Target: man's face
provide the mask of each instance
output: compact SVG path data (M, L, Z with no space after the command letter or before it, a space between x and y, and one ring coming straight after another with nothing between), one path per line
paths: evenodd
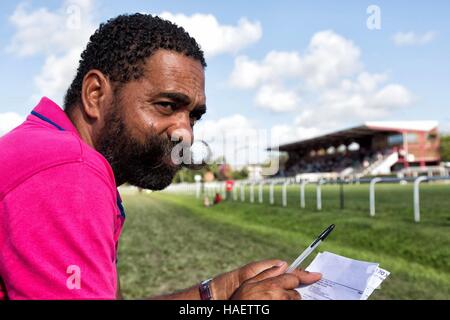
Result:
M105 124L98 136L95 146L98 151L103 154L112 166L118 185L127 182L138 187L155 190L161 190L169 185L181 165L175 165L171 155L173 147L182 140L184 144L191 144L193 140L193 127L195 123L206 111L205 84L204 69L200 62L173 51L159 50L146 60L144 76L135 81L131 81L120 88L115 94L112 105L104 116Z

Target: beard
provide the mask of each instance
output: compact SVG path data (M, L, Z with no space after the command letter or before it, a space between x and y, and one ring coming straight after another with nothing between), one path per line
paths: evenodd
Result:
M124 120L122 107L116 97L109 114L105 120L105 124L98 137L96 143L96 148L106 159L110 164L114 173L117 184L121 184L126 182L140 188L154 190L161 190L170 185L177 171L181 169L181 166L173 164L171 160L171 153L174 146L174 142L170 141L168 137L160 136L154 131L147 133L143 143L133 136L130 130L128 129Z

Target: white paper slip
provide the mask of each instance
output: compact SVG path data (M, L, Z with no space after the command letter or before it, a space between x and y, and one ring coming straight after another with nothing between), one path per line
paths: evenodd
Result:
M297 289L305 300L355 300L366 299L373 291L384 279L379 277L372 279L377 270L383 270L378 268L378 263L374 263L356 260L337 255L327 252L318 254L312 262L305 270L315 272L321 272L323 276L321 280L311 285L301 287Z
M370 295L372 294L375 289L379 289L380 285L389 275L391 273L381 268L378 268L370 279L368 285L361 298L361 300L367 300Z

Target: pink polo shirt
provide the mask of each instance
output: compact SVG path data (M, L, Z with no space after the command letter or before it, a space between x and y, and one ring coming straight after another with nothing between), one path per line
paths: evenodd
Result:
M60 107L47 98L43 98L23 124L0 138L0 299L116 299L117 275L116 262L118 242L125 215L120 201L111 167L104 157L81 139L75 127Z

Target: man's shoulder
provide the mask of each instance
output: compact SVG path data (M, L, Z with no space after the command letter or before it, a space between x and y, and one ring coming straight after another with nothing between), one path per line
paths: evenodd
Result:
M24 124L1 138L0 139L0 150L2 161L0 161L0 181L8 181L0 187L0 198L11 189L25 180L43 170L54 167L77 162L83 162L105 178L110 183L114 184L114 180L110 166L104 158L96 151L83 142L75 133L67 131L50 130L44 127L39 127Z

